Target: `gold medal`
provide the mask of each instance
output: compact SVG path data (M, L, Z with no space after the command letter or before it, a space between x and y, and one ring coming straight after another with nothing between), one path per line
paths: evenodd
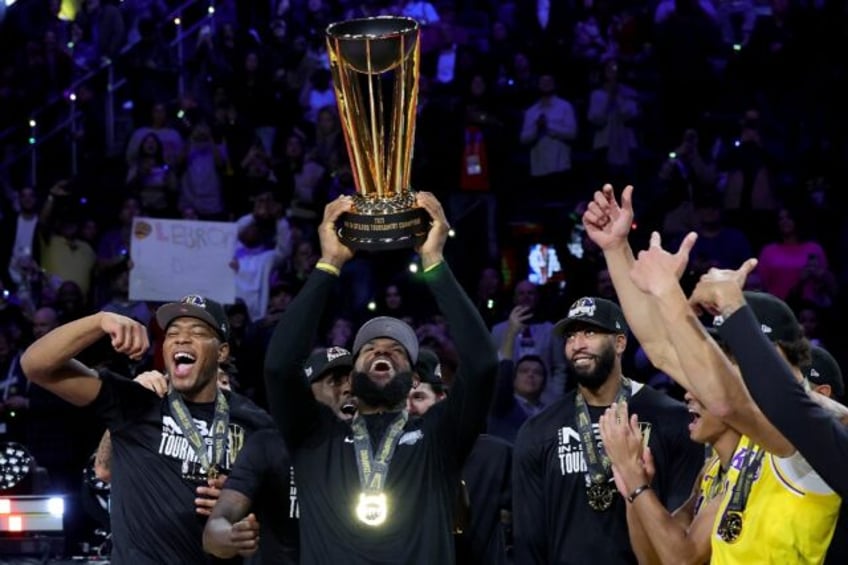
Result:
M387 517L388 511L387 499L385 493L370 493L362 492L359 497L359 501L356 510L357 518L363 523L369 526L375 527L384 523Z
M742 514L735 512L726 512L720 522L717 532L723 541L730 543L736 542L740 536L743 526Z
M592 483L587 489L587 494L589 502L589 506L596 511L607 511L612 505L614 498L615 491L610 485L602 483Z

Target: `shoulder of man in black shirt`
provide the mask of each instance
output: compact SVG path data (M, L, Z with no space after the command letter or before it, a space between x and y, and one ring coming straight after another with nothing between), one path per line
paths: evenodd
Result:
M98 372L102 385L95 399L87 408L93 411L98 417L102 419L111 432L118 431L125 425L132 422L146 413L154 406L162 403L162 399L153 391L126 377L105 369Z

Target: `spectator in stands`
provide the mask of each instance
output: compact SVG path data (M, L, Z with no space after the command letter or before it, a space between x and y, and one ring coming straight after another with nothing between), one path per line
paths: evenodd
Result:
M77 18L83 28L87 30L93 38L97 54L100 59L114 59L124 46L126 37L124 21L120 9L107 1L97 0L84 0L83 9L78 13Z
M181 206L190 205L194 207L201 219L209 220L225 218L222 175L227 162L227 152L225 144L217 142L213 137L209 124L202 119L192 126L183 160L179 201Z
M282 182L293 187L293 196L291 204L290 215L308 221L315 221L318 217L317 212L325 197L326 185L326 170L319 164L307 158L306 143L305 136L297 130L290 133L286 140L284 158L281 175L283 175Z
M550 200L576 201L576 196L568 182L569 174L572 168L572 154L571 143L577 136L577 123L572 104L556 95L556 81L551 73L541 75L538 82L539 97L537 102L525 111L520 136L521 143L530 149L530 172L531 184L537 195Z
M819 243L807 236L805 226L798 225L803 221L799 215L787 208L781 208L777 215L778 240L766 244L760 253L757 268L761 276L766 291L784 300L794 293L797 297L826 307L832 304L836 291L836 283L835 278L828 268L827 256Z
M637 146L635 134L630 123L639 114L638 101L638 93L632 88L619 82L619 62L613 58L609 58L603 63L604 79L603 85L591 92L588 113L588 120L595 128L593 144L599 175L603 175L607 178L628 175L633 164L632 153Z
M317 125L319 111L323 108L328 107L332 108L336 106L336 100L333 86L331 80L331 75L329 70L324 68L317 68L312 73L307 83L305 83L300 95L300 104L303 109L303 116L305 120L315 126Z
M663 233L672 236L681 236L695 228L694 200L714 187L716 180L716 171L711 162L701 154L698 131L688 128L684 133L682 143L668 154L668 158L663 162L659 174L659 178L662 184L662 202L666 208L655 207L655 211L665 213L662 219Z
M179 132L170 125L168 117L167 105L161 102L157 102L150 107L150 125L142 126L133 131L127 146L126 155L126 163L131 166L136 162L143 140L150 134L155 134L162 146L162 155L164 162L170 166L176 164L184 148L185 143Z
M773 232L774 215L778 207L777 191L774 168L766 149L761 129L760 112L749 108L742 118L739 136L733 142L733 146L729 148L720 168L726 172L719 187L724 193L724 207L728 214L728 220L730 224L747 230L755 249L766 242L767 235Z
M333 102L318 109L316 116L316 127L315 144L309 155L309 159L319 164L334 176L342 167L347 166L348 161L345 143L335 104L334 97Z
M72 59L74 66L74 77L79 78L93 70L98 63L98 59L96 46L92 43L90 34L79 22L75 21L70 23L69 34L69 40L67 44L68 54Z
M142 139L134 162L130 164L126 180L128 190L137 200L144 214L153 217L167 217L173 213L178 180L175 171L166 161L162 142L157 134L150 132Z
M560 341L552 335L553 325L543 314L540 309L538 288L528 280L522 280L515 285L513 305L522 308L520 332L512 334L513 344L513 359L520 359L528 355L534 355L543 360L547 377L546 385L541 398L542 402L547 403L559 398L565 392L565 362ZM492 339L497 346L501 348L510 330L518 326L514 323L510 324L512 313L509 318L495 325L492 329Z
M43 269L60 283L63 281L75 283L84 297L89 291L96 260L96 254L89 244L82 240L79 233L81 220L79 207L74 199L79 197L70 193L66 182L60 182L52 187L42 208L40 218L40 262Z
M0 228L0 267L2 271L0 278L6 289L16 290L24 282L25 274L25 269L33 260L38 229L39 211L36 191L31 187L22 187L17 192L16 211L11 203L7 204L5 199L0 200L0 215L2 215L2 228Z
M266 152L271 153L276 135L273 95L270 73L257 51L249 51L245 56L231 88L238 114L261 141Z
M690 253L690 267L696 277L707 272L710 268L731 269L741 264L753 255L752 247L746 235L739 229L725 225L723 221L723 214L720 195L714 191L706 191L694 198L694 209L698 238Z
M136 112L137 118L147 117L142 113L157 101L172 98L176 93L176 72L175 63L172 59L170 47L157 26L156 20L145 17L137 22L139 36L127 53L128 67L128 77L132 84L134 109L139 108Z

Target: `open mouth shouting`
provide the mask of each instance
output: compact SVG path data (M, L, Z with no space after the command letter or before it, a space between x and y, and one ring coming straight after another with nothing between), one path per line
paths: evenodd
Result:
M357 409L357 402L355 398L350 398L343 400L339 408L339 411L343 419L352 419L356 413Z
M178 351L173 355L174 367L174 376L178 378L184 378L189 376L196 361L195 355L189 352L183 351Z
M368 375L380 381L385 381L394 376L395 370L393 365L387 358L377 358L369 364Z
M690 416L690 422L688 426L690 432L695 429L700 421L701 417L700 413L696 407L690 404L688 407L688 411Z

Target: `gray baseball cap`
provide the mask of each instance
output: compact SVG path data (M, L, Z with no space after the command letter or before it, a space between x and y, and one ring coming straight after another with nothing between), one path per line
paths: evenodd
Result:
M382 338L392 339L400 343L406 351L412 364L416 363L418 359L419 345L417 335L411 326L396 317L380 316L370 320L361 326L355 337L353 347L353 355L357 356L364 345L373 339Z

